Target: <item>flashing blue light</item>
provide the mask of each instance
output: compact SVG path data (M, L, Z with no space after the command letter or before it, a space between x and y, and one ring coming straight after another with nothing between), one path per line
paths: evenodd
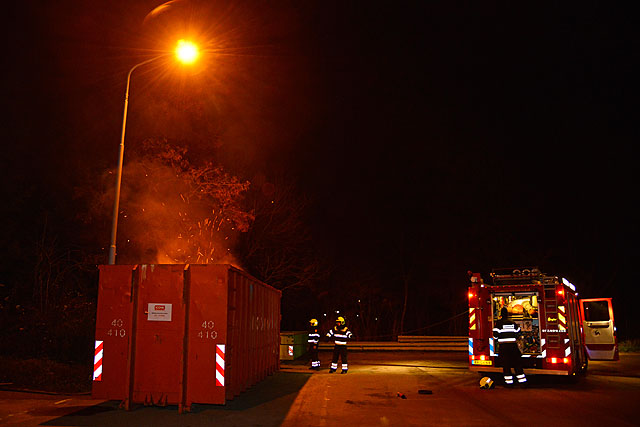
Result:
M570 282L565 278L562 278L563 284L565 285L575 292L576 291L576 287Z

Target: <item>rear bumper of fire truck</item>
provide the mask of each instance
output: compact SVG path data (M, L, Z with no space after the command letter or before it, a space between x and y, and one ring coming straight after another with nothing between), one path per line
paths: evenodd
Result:
M528 375L540 374L545 375L562 375L566 376L570 375L570 372L566 370L540 369L541 368L524 368L524 373ZM488 366L470 366L468 370L476 372L496 372L503 373L503 367Z

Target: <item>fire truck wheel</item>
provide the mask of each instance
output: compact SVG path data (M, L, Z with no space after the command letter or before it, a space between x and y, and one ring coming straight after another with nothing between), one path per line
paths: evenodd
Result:
M583 374L583 375L586 374L588 366L588 358L585 357L585 359L583 362L581 367L579 368L578 373Z

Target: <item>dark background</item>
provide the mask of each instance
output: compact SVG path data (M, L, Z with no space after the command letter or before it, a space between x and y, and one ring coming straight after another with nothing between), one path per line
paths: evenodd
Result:
M160 1L106 1L16 2L8 7L4 75L2 215L0 277L4 329L14 338L51 322L52 316L85 325L76 343L66 343L54 357L64 358L69 348L81 347L92 333L91 316L95 309L97 282L95 265L106 262L111 210L87 222L90 200L81 196L116 165L126 73L132 66L168 46L174 34L186 29L216 47L218 54L204 67L189 72L153 65L135 72L132 83L127 145L134 150L144 138L162 136L187 146L193 158L212 160L240 178L256 184L285 182L305 204L302 224L322 271L312 283L290 288L283 286L283 329L303 329L310 315L329 325L336 310L342 312L361 338L389 339L399 332L466 335L467 270L487 273L494 267L538 266L547 273L566 277L576 285L581 297L613 297L619 338L637 338L635 275L638 266L636 197L637 75L638 34L631 10L598 2L567 4L544 2L529 6L440 2L367 3L363 2L175 2L172 9L143 24L144 18ZM31 338L26 348L44 348L41 339L53 341L62 327L47 338ZM259 277L254 260L241 265ZM59 294L42 290L53 282Z

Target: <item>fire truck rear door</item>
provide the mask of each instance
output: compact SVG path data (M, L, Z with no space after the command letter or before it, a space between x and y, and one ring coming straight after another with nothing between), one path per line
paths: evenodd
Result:
M598 298L596 299L586 299L580 300L580 307L583 324L585 347L590 360L618 360L618 352L613 313L612 302L611 298Z

